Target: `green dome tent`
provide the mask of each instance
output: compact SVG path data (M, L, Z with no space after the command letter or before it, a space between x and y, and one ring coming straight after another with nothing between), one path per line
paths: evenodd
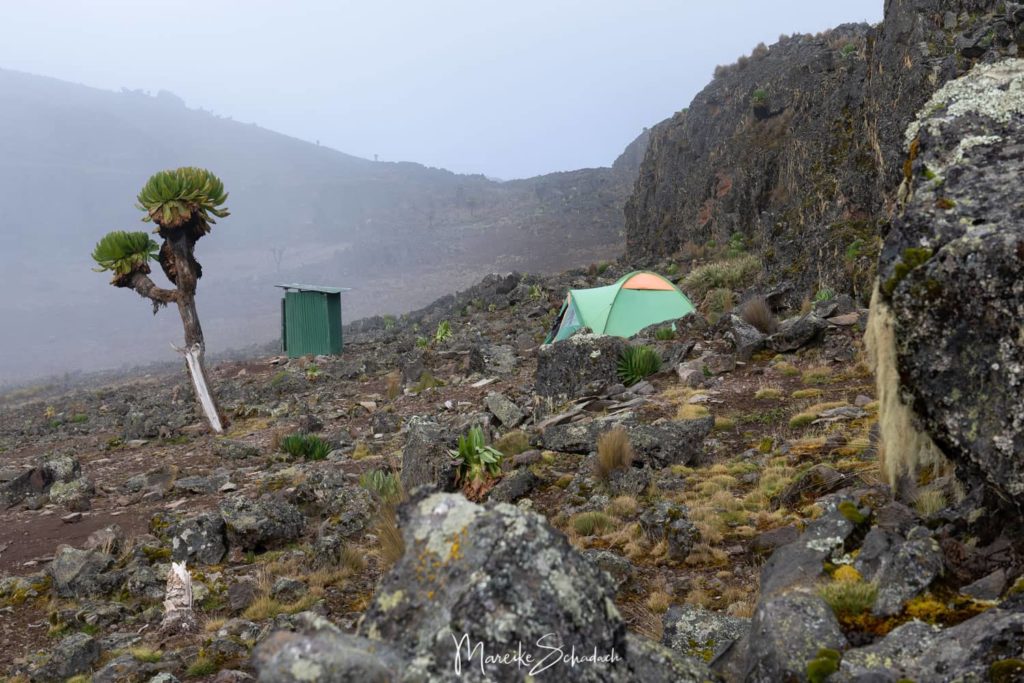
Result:
M632 336L647 326L669 320L674 320L694 312L695 308L688 298L672 283L658 274L646 271L636 271L622 277L612 285L588 289L570 290L544 344L564 340L584 325L598 334L626 337Z

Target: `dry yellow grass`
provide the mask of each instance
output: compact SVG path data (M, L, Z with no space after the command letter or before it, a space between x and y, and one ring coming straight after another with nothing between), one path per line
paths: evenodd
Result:
M662 614L667 611L671 603L671 596L665 592L660 590L656 590L649 595L646 602L647 607L653 612L657 614Z
M820 385L825 384L831 381L833 374L832 368L827 366L818 366L807 369L803 372L801 377L804 384L813 385Z
M630 443L628 434L624 428L620 426L604 432L598 437L597 446L597 456L595 464L595 474L600 480L607 481L614 470L625 469L631 466L635 456L633 449Z
M684 404L677 407L676 419L685 420L699 419L710 415L710 411L706 407L695 404Z
M912 408L903 402L900 393L900 381L897 367L893 316L887 305L881 301L877 282L871 300L869 319L865 336L865 344L870 364L875 373L879 412L880 445L879 456L882 469L889 484L894 486L902 474L913 475L920 470L929 468L936 472L950 470L950 464L928 435L919 429Z
M759 388L755 393L754 398L757 399L778 399L782 397L783 393L779 387L768 385L766 385Z
M611 501L607 510L609 514L619 517L631 517L635 515L639 508L639 504L635 497L629 496L618 496Z

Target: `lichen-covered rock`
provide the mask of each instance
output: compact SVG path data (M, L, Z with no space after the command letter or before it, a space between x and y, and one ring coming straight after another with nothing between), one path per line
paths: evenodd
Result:
M701 535L696 528L688 519L688 509L683 505L667 500L659 500L652 506L644 510L639 519L642 528L649 538L656 542L663 540L667 541L668 558L677 561L684 561Z
M847 652L842 656L839 671L828 680L839 682L874 680L956 681L1019 680L1020 671L1013 672L1012 661L1024 659L1024 612L992 609L956 626L944 629L912 621L897 628L876 643ZM1000 666L1004 668L1005 678L998 677Z
M392 683L399 680L405 663L387 645L344 633L322 618L308 615L308 625L299 633L279 631L269 636L253 653L253 662L259 673L257 679L263 683L307 683L311 681L326 683L347 683L357 681L369 683Z
M853 533L854 525L836 510L832 510L810 524L802 535L795 541L775 550L764 565L761 575L761 594L766 597L800 585L811 587L822 574L824 561L836 555L842 555L846 539Z
M260 453L259 449L255 446L242 441L223 438L215 440L213 445L214 453L223 459L236 460L258 457Z
M1024 508L1024 342L1020 322L1024 317L1024 218L1019 199L1019 180L1024 170L1024 156L1018 152L1024 141L1024 60L1012 59L978 67L937 91L907 131L909 154L905 207L887 235L879 265L880 291L895 317L896 361L901 382L926 430L956 464L964 480L979 475L986 484Z
M663 420L650 424L642 424L628 417L617 417L551 426L545 429L542 436L545 448L555 451L586 454L596 450L598 437L606 431L618 426L625 428L638 461L657 469L676 464L690 465L699 461L704 454L703 441L713 428L714 420L710 416L693 420Z
M325 620L307 613L288 620L297 633L275 633L258 646L252 659L261 681L290 682L315 680L328 682L367 681L521 681L532 668L537 676L548 670L564 681L624 683L639 680L661 683L717 680L703 664L686 659L653 642L629 634L611 599L613 588L606 573L576 552L541 516L504 504L484 508L458 495L421 491L399 511L406 552L390 573L385 575L361 622L358 636L345 635ZM562 660L561 656L577 658L573 665Z
M619 359L627 345L625 340L619 337L590 334L577 334L565 340L541 347L538 352L535 386L536 394L547 397L575 397L596 392L616 382Z
M168 529L167 536L171 539L172 559L177 562L186 562L191 565L196 563L210 565L220 564L227 553L225 534L225 522L218 513L202 513L184 520Z
M529 468L522 468L505 475L488 494L488 500L495 502L513 503L528 495L542 482Z
M266 496L257 500L235 497L221 502L220 511L225 523L226 535L230 546L235 546L245 550L263 551L277 547L295 540L301 536L305 522L303 515L299 509L289 503Z
M762 600L754 614L750 628L748 666L745 680L751 683L772 683L789 680L806 681L808 662L815 658L820 649L846 650L847 642L832 610L822 599L799 591Z
M874 575L866 575L865 579L875 581L879 588L873 611L878 616L892 616L901 612L905 603L921 593L942 573L944 565L943 558L939 545L925 528L917 527L911 531L906 540L900 539L894 545L886 556L881 559L879 568Z
M84 633L75 633L63 639L53 647L41 663L30 671L29 675L30 681L42 683L62 682L76 675L87 673L100 658L100 648L98 642L90 636Z
M515 353L512 347L505 345L481 344L473 345L469 352L468 367L470 371L486 374L507 375L514 372L517 363Z
M485 399L485 403L488 409L498 420L505 428L513 428L519 425L526 416L520 407L505 395L500 393L493 392L488 394Z
M95 550L81 550L68 546L60 546L47 570L53 581L53 587L58 596L69 598L79 598L91 595L100 595L108 592L118 584L123 577L103 575L114 565L115 558L111 555Z
M767 338L766 343L769 349L780 353L794 351L816 340L825 330L828 326L827 322L812 313L803 316L787 319L780 324L778 331Z
M671 607L663 618L664 629L661 642L677 653L703 661L709 662L726 650L732 643L746 635L750 628L750 619L731 616L690 605L684 605Z
M738 359L745 362L750 360L753 354L764 347L766 335L745 320L735 315L730 315L730 327L725 336L732 342Z
M51 502L63 506L69 510L83 512L91 508L90 498L95 492L95 488L90 480L82 477L68 481L55 481L50 489L49 494Z
M0 484L0 509L5 509L19 503L29 496L44 493L55 483L68 482L78 479L81 474L81 468L78 461L68 456L57 456L47 460L40 465L26 470L11 479Z
M457 461L449 454L450 436L437 422L429 418L415 416L409 419L407 436L402 458L401 480L405 491L411 491L420 485L432 485L443 491L454 491L456 487Z
M307 469L305 478L296 488L289 500L297 505L312 508L317 513L329 517L336 532L346 538L359 534L365 527L375 508L372 496L365 488L355 483L355 477L329 465Z

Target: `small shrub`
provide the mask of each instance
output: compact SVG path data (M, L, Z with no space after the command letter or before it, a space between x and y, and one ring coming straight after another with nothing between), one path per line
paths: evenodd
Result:
M741 289L753 283L759 275L762 267L760 260L754 255L748 254L734 258L707 264L695 268L683 279L682 288L697 298L703 298L706 293L715 288Z
M740 312L740 317L746 322L751 325L764 334L769 335L775 333L778 329L778 321L764 297L757 296L747 300L741 307Z
M813 299L814 302L818 302L827 301L833 299L835 295L834 295L833 291L827 288L823 288L817 291Z
M833 581L820 588L818 592L820 596L833 610L837 615L854 616L861 614L871 609L877 596L878 587L875 583L860 581Z
M600 480L607 481L614 470L625 469L631 466L635 455L626 430L620 426L602 433L597 440L597 458L595 464L595 474Z
M709 291L705 297L701 307L709 321L713 324L719 320L722 316L733 308L735 295L732 290L725 288L717 288Z
M185 672L186 678L198 678L212 675L219 670L217 663L211 658L204 656L200 656L189 665Z
M332 450L329 443L314 435L302 434L293 434L280 439L280 450L290 455L308 460L324 460Z
M415 343L416 348L427 348L429 345L429 341L426 337L422 336L417 336Z
M70 417L69 422L75 424L80 424L88 421L88 415L84 414L75 414Z
M538 284L534 284L530 286L528 294L529 298L534 301L539 301L543 296L543 290Z
M627 386L631 386L654 374L661 369L661 359L657 352L649 347L641 345L627 347L620 356L618 364L618 377Z
M146 663L158 663L162 658L162 652L158 650L154 650L146 647L138 647L130 649L130 653L135 660Z
M592 536L596 534L602 534L615 528L615 524L614 519L601 512L594 511L581 513L575 516L572 521L573 529L581 536Z
M312 382L317 380L321 374L320 368L314 363L311 363L305 367L305 376L307 380Z
M639 509L639 502L633 496L618 496L611 501L607 509L610 514L624 518L631 517L637 513Z
M768 100L768 94L766 90L762 89L756 89L751 96L751 104L754 106L765 106Z

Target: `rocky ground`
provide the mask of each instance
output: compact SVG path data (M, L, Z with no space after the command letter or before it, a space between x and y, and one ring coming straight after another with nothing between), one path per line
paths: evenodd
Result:
M324 656L339 681L366 666L367 675L441 678L448 663L425 635L410 646L408 634L441 628L423 616L448 603L453 621L493 639L508 638L486 606L499 602L521 622L629 653L617 680L631 680L648 666L647 680L734 678L738 649L768 648L759 659L798 658L801 673L822 648L883 643L893 630L953 625L991 611L1016 577L1012 571L992 574L983 563L949 569L940 549L944 502L920 498L916 509L893 503L879 476L875 446L873 381L860 352L866 313L844 297L813 303L768 338L734 314L695 316L627 343L652 347L663 359L661 371L626 389L615 371L625 340L580 335L542 351L538 347L567 287L611 282L620 274L613 268L546 280L491 276L479 286L400 320L371 319L349 327L342 358L262 358L216 366L213 385L232 422L226 437L209 435L200 420L184 375L162 376L5 407L1 420L3 524L0 530L0 667L11 679L117 681L150 679L287 680L312 643L347 656ZM799 581L861 583L875 576L881 608L848 614L843 600L816 597L765 613L765 601ZM447 560L484 551L485 579L440 561L432 571L469 593L441 596L426 590L418 542L432 533L456 534ZM448 451L475 424L504 455L499 476L460 487ZM161 628L165 585L171 561L185 561L191 571L198 628L193 634ZM398 509L406 544L395 540L391 500L379 481L401 482L416 502L467 508L462 528L432 530L431 515L409 502ZM621 425L636 455L631 465L601 476L597 440ZM787 619L810 611L823 624L821 638L794 655L784 638ZM528 577L545 553L568 577L540 602ZM319 461L283 452L287 435L316 434L328 444ZM566 590L598 600L596 615L566 619ZM431 498L419 485L463 493L486 506ZM502 544L519 524L533 525L526 542ZM754 637L770 619L775 640ZM888 521L885 533L867 529L879 516ZM614 615L599 607L604 595L614 600ZM761 678L794 667L787 660ZM985 555L1013 552L998 544ZM452 336L436 338L445 321Z

